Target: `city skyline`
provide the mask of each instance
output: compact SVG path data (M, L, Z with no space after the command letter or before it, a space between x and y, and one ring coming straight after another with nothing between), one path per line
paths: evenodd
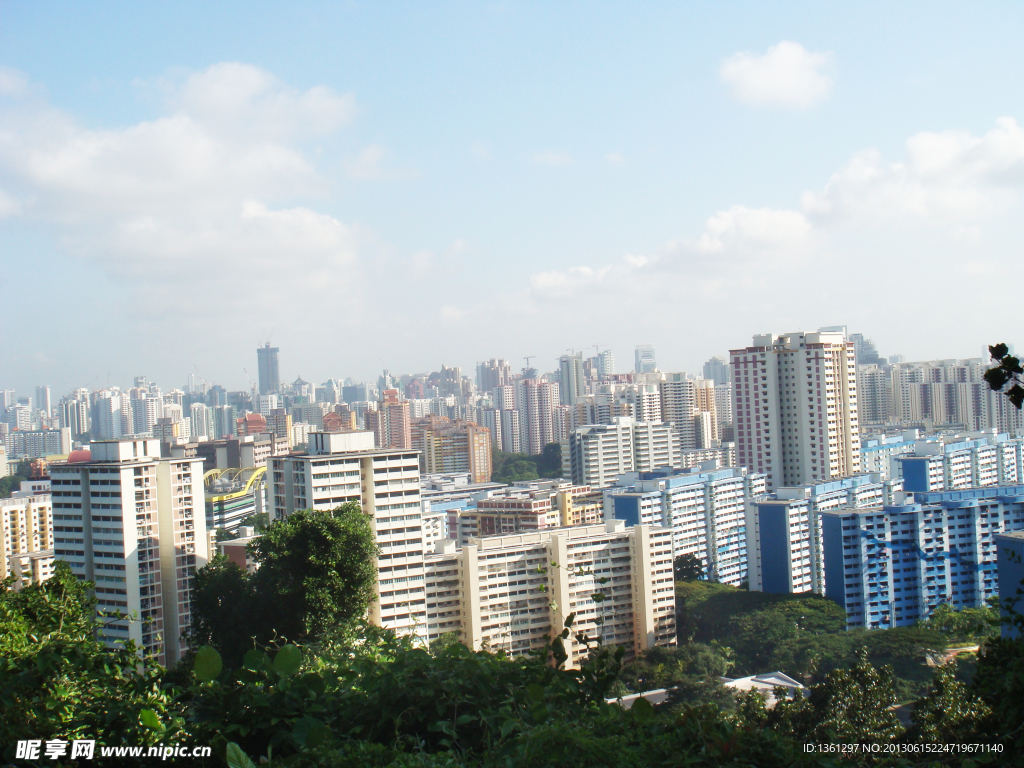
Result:
M1024 146L1014 74L1024 62L1011 34L1024 10L1011 5L937 13L929 6L733 8L586 8L509 3L477 6L360 8L308 2L286 15L265 4L167 9L59 4L60 12L3 1L0 46L0 240L8 318L2 339L9 359L4 385L24 392L45 381L56 390L128 381L139 372L176 385L191 371L231 388L243 387L256 340L284 349L282 378L371 377L381 369L432 370L438 361L464 368L495 355L556 361L567 343L611 347L622 362L637 343L654 345L660 369L693 371L754 333L846 323L907 360L977 356L985 344L1012 340ZM982 296L987 310L963 316L938 309ZM62 311L38 312L43 294Z

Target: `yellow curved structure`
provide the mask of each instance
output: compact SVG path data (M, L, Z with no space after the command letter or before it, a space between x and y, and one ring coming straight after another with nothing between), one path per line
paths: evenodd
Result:
M204 485L208 485L211 479L226 479L230 481L238 480L244 472L252 472L247 480L245 486L240 490L225 494L207 497L207 502L222 502L250 494L254 485L263 478L266 472L266 466L255 468L234 468L210 470L204 474Z

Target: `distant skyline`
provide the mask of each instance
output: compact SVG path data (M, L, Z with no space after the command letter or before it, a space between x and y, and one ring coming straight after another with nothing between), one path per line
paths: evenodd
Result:
M434 5L333 3L29 4L0 0L0 291L3 298L1 386L25 395L47 383L57 399L73 386L127 385L136 374L178 388L191 372L235 390L256 378L256 347L268 341L280 350L281 379L320 382L333 375L373 381L381 372L430 372L447 363L472 376L476 362L496 356L551 372L566 349L612 348L619 370L630 370L636 344L653 344L659 368L699 373L704 360L750 343L751 336L841 324L874 340L880 353L915 359L978 357L987 343L1024 343L1017 318L1024 222L1024 54L1016 39L1024 14L1019 4L719 4L449 3Z

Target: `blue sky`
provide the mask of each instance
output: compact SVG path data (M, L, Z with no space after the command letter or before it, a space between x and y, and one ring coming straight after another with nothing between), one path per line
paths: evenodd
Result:
M1018 337L1022 187L1024 182L1022 7L1016 4L578 3L217 3L17 3L0 1L0 285L4 298L0 387L125 385L136 374L178 387L192 371L236 389L255 368L255 345L267 338L281 348L282 376L312 380L473 364L483 358L534 355L545 370L568 348L611 347L625 371L637 343L654 343L662 369L695 371L710 356L747 343L751 335L845 324L875 339L881 351L916 358L977 356L983 344Z

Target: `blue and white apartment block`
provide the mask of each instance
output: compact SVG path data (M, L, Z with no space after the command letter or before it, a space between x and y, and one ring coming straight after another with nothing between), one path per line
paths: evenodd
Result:
M1024 452L1024 438L1011 438L1006 434L988 430L947 437L939 437L915 441L912 451L892 457L893 477L903 477L905 492L922 492L1011 485L1022 482L1024 475L1022 471L1022 460Z
M739 587L747 578L746 504L748 500L764 495L766 488L766 476L762 473L750 473L741 468L718 468L713 461L696 468L682 469L666 469L621 475L616 486L605 491L605 516L626 521L627 525L645 524L673 528L673 558L686 553L696 555L703 563L709 578Z
M978 607L998 592L996 535L1024 530L1024 485L1006 485L994 487L915 493L912 500L860 509L839 509L820 513L825 573L825 594L847 610L848 627L880 628L911 625L927 617L943 602L957 608Z
M878 473L867 473L839 480L789 488L779 488L768 497L748 501L746 526L749 585L750 590L776 593L825 592L821 523L820 515L823 511L844 508L857 508L890 504L901 490L901 480L884 480Z

